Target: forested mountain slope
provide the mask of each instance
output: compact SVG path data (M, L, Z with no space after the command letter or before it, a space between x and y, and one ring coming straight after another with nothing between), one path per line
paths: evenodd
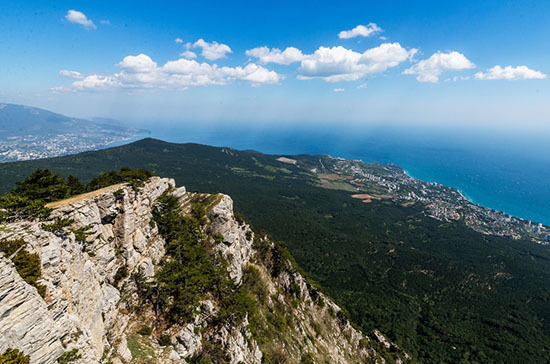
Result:
M348 310L353 321L368 333L378 328L423 363L539 363L548 361L550 336L550 253L547 247L520 240L481 234L470 229L461 221L440 221L427 216L423 204L405 205L382 199L367 203L351 198L349 190L321 188L313 168L319 168L319 156L285 156L297 163L280 162L278 156L191 144L174 144L148 139L121 147L52 159L0 165L1 189L5 192L36 168L49 168L66 176L71 174L88 181L99 172L123 167L146 168L161 176L175 178L178 185L186 185L190 191L227 193L233 197L236 210L245 215L255 228L265 230L276 240L285 240L300 267L340 304Z

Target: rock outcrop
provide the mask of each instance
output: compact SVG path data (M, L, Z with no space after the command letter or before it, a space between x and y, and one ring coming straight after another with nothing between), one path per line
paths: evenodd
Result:
M139 190L126 185L112 186L97 193L57 203L50 219L69 219L74 221L69 229L51 232L44 228L44 221L21 221L4 225L0 228L0 240L24 239L28 251L39 255L42 268L41 284L47 286L44 298L20 277L10 259L0 253L0 353L9 347L18 349L29 355L32 363L55 363L62 354L76 349L79 353L73 363L184 363L188 359L202 356L229 363L260 363L267 357L274 362L298 363L308 357L334 363L385 362L389 354L379 351L391 348L396 362L409 358L379 332L371 340L352 327L339 307L311 285L286 261L284 270L274 273L275 245L268 238L257 236L247 224L237 221L233 213L233 202L229 196L218 195L211 201L204 230L216 250L227 263L228 274L237 286L245 287L256 302L255 312L245 312L241 321L227 320L221 323L217 318L221 305L214 298L203 300L196 309L194 318L188 322L171 325L157 325L157 312L150 307L140 307L137 289L129 277L137 272L147 279L154 277L165 254L165 242L153 220L153 207L161 195L168 193L178 198L184 212L193 196L182 188L177 189L173 180L153 177ZM146 325L153 327L153 333L138 333Z

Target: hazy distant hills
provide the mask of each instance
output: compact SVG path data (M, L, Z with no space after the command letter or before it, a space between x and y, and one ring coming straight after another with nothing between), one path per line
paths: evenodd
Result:
M71 132L75 133L100 128L105 132L109 131L118 132L136 132L139 130L124 127L118 122L112 119L95 118L94 120L89 120L69 117L43 109L22 105L0 103L0 137L5 137L25 135L65 134Z
M11 161L43 158L63 155L101 148L113 143L146 133L146 131L126 127L117 121L109 119L99 119L89 120L69 117L42 109L21 105L0 103L0 161Z

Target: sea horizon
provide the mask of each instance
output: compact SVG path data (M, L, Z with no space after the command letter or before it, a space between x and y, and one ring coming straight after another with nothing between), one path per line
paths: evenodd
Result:
M176 143L185 143L189 142L280 155L319 154L350 159L358 159L368 163L394 164L404 169L409 176L428 182L434 182L458 189L469 201L510 215L550 226L550 208L545 201L550 201L550 171L548 164L550 157L544 153L543 137L530 145L512 144L513 137L500 134L500 139L484 140L484 135L472 135L467 132L455 133L425 129L412 131L405 128L373 127L333 129L326 125L315 129L310 126L287 128L268 126L252 128L248 126L223 123L175 125L174 124L138 124L151 132L120 144L149 137Z

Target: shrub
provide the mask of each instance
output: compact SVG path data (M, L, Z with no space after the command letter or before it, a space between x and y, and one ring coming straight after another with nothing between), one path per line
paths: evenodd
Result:
M143 186L146 181L153 175L151 172L144 169L140 169L132 170L130 168L124 167L118 172L113 171L107 172L103 172L92 180L89 185L89 189L98 189L121 183L128 183L136 191Z
M124 168L117 172L102 173L91 181L87 186L83 184L74 176L69 176L66 180L61 176L46 169L37 169L22 181L16 182L16 187L10 191L7 195L0 197L0 221L11 221L19 219L32 218L46 219L52 211L45 207L45 203L56 201L89 191L120 183L127 183L137 191L153 174L145 169L132 170L128 168ZM117 199L121 197L119 190L114 193Z
M54 221L56 222L49 224L42 224L42 229L52 232L56 232L63 229L65 227L69 226L74 223L74 219L66 219L59 217Z
M75 348L71 350L63 353L58 359L58 363L62 364L66 364L81 358L81 354L78 353L78 349Z
M114 190L113 194L116 200L118 201L123 199L125 193L124 190L120 189L119 189L115 191Z
M69 196L70 189L63 178L59 175L47 169L37 169L23 181L16 182L16 187L12 191L13 194L31 199L32 200L38 200L46 202L50 202L62 199Z
M32 219L36 218L41 219L46 219L52 210L45 207L45 202L41 200L34 200L27 197L18 195L11 192L4 196L0 197L0 209L4 210L1 217L1 221L12 221L25 218Z
M209 239L203 233L202 229L208 205L212 204L212 197L197 195L192 201L192 210L190 216L182 216L177 198L165 193L158 199L153 211L153 218L166 242L166 256L160 270L155 274L153 286L146 292L157 311L165 313L168 320L174 322L184 322L191 319L200 301L205 298L207 293L211 294L220 301L221 308L219 316L225 318L240 320L248 309L252 308L252 299L239 290L229 276L226 262L217 254L207 248ZM147 292L154 291L154 295Z
M41 262L38 255L29 253L24 247L26 245L25 241L21 239L15 240L0 240L0 252L3 252L8 258L17 252L17 254L12 259L12 261L15 266L18 273L25 282L35 287L43 298L46 292L46 287L38 283L38 281L41 277Z
M152 333L152 328L148 326L143 326L136 332L139 334L143 336L150 336Z
M30 362L30 357L19 351L20 350L8 348L4 353L0 354L0 364L29 364Z
M169 335L165 334L161 334L159 338L158 342L160 346L167 346L171 344L171 339Z
M75 239L78 242L82 242L86 240L87 236L91 235L92 233L88 231L93 227L90 225L86 225L88 226L84 226L77 229L72 229L70 230L74 233Z
M129 274L128 269L126 265L121 265L123 266L119 267L113 278L113 286L117 287L120 282L121 281L129 276Z
M310 353L305 353L307 354L303 354L300 361L300 364L314 364L315 362L313 355Z

